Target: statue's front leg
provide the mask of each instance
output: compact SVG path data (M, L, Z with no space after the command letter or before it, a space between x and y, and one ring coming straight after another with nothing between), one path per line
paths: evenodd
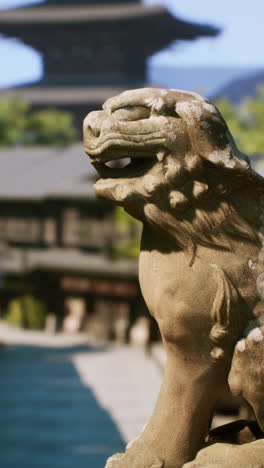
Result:
M145 298L159 325L167 357L164 379L154 412L142 434L120 459L113 460L109 467L114 468L151 468L160 465L164 468L180 468L187 462L193 459L202 446L210 425L215 405L226 382L231 363L232 350L237 336L231 333L233 324L229 319L232 315L236 319L237 294L230 281L220 269L210 267L201 275L202 262L193 270L181 268L181 274L177 278L177 282L166 280L158 295L153 288L148 289L145 282L141 281ZM190 295L182 286L191 280L195 290L199 292L206 282L207 294ZM211 273L217 270L217 276ZM171 278L172 274L167 274L167 278ZM177 256L178 264L181 258Z
M180 468L186 462L194 458L196 453L201 447L210 424L214 407L226 377L225 363L215 363L209 355L207 359L199 359L194 353L190 357L190 347L188 351L188 356L172 343L164 343L167 351L167 361L164 379L154 412L143 432L127 450L125 454L119 454L108 460L107 468ZM188 360L188 365L186 371L186 360ZM197 345L193 347L197 349Z

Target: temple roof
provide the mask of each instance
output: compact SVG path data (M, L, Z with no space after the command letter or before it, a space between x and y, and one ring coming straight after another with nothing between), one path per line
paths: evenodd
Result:
M10 96L19 94L24 99L32 104L47 105L51 106L55 103L58 105L64 105L68 106L72 104L101 104L107 99L116 95L128 89L124 87L104 86L97 87L95 86L59 86L55 87L51 86L47 87L39 85L35 86L17 87L10 90L8 89L4 89L0 90L0 98L4 96ZM0 191L1 193L1 186Z
M138 261L133 259L119 259L113 260L103 255L84 252L78 249L70 248L51 248L47 249L27 248L27 261L25 266L25 249L19 248L14 248L8 247L9 255L1 258L1 266L5 273L14 274L19 274L36 270L52 270L61 271L65 273L91 274L106 277L113 278L117 277L123 280L128 279L132 279L136 280L138 276Z
M144 7L140 5L130 5L116 4L111 6L103 4L100 6L89 5L63 6L63 7L51 6L43 4L43 6L14 9L1 11L0 24L18 24L23 23L26 25L34 23L65 22L84 22L98 20L118 19L132 16L133 17L145 16L150 14L153 15L159 14L164 9L159 7Z
M109 4L121 3L120 2L120 0L45 0L45 1L38 4L35 6L42 6L44 5L55 6L59 7L69 5L67 6L88 5ZM135 3L140 3L140 0L122 0L122 4L128 3L132 3L137 4Z
M209 25L196 24L184 21L174 17L164 8L157 6L146 6L139 4L115 4L110 5L102 4L99 6L91 5L61 6L51 6L44 4L42 6L22 8L2 11L0 19L0 29L2 33L10 32L10 28L18 26L20 30L28 28L29 26L52 25L53 23L60 24L89 23L101 21L123 21L126 19L132 21L142 19L147 19L154 20L158 18L175 26L175 38L193 38L201 35L210 36L214 36L219 33L219 29Z
M65 148L55 147L34 147L0 148L0 163L1 167L0 176L0 201L8 200L10 201L21 200L42 200L50 198L62 199L66 198L89 199L95 199L93 184L97 174L80 144L76 144Z

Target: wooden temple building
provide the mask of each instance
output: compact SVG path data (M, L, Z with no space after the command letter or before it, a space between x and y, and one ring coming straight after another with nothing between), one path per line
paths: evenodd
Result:
M61 329L67 317L101 337L112 337L115 321L131 323L144 313L144 305L140 294L137 276L137 261L129 259L114 259L111 247L114 242L123 242L114 220L112 205L102 202L95 197L93 189L96 174L80 144L66 148L42 147L7 149L0 149L0 315L4 313L11 299L29 294L45 302L49 312L57 317L57 328ZM80 328L73 325L71 329Z
M193 40L202 36L216 36L219 31L215 27L187 22L173 16L164 8L157 6L145 6L138 0L48 0L35 6L3 11L0 16L0 33L8 37L17 38L40 53L43 60L43 78L33 85L21 87L15 89L36 107L54 107L72 110L75 114L79 125L88 111L98 108L109 97L117 94L124 89L141 87L146 84L146 59L157 52L178 40Z
M0 149L0 290L0 312L4 310L11 298L30 292L46 302L49 311L57 316L57 324L59 329L67 317L78 318L87 327L93 328L95 335L109 338L127 322L130 326L139 317L144 315L144 305L140 292L137 277L137 261L125 259L113 260L109 255L109 246L118 239L111 206L95 198L92 186L96 176L83 151L80 144L65 149L43 148L31 148ZM105 99L125 89L146 85L146 58L177 40L192 40L201 36L214 36L219 32L214 27L186 22L174 17L163 7L148 7L135 0L49 0L44 3L34 6L2 11L0 17L0 32L8 37L18 38L42 54L44 73L40 82L1 92L11 92L22 95L35 108L54 107L73 111L80 129L82 120L89 110L99 108Z

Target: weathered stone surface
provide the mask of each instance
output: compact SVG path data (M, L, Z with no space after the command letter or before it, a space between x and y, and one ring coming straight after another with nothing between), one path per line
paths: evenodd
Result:
M231 370L228 379L230 388L234 395L242 396L250 405L253 409L260 427L264 432L264 335L263 316L251 321L250 321L248 326L244 331L243 336L236 345L233 357Z
M199 451L194 461L184 464L183 468L232 468L264 468L264 439L242 445L238 445L222 443L217 443L210 446Z
M107 463L112 468L149 468L161 465L165 468L180 468L194 457L202 446L209 427L216 402L227 380L231 365L234 348L249 321L254 318L254 308L264 297L264 180L250 168L247 158L239 152L222 117L212 104L197 94L182 91L145 88L126 92L106 101L102 111L89 113L84 122L84 147L100 177L94 188L97 195L124 207L126 211L144 223L139 268L139 276L142 292L150 312L157 320L167 354L167 360L164 380L154 412L144 431L125 453ZM238 393L242 393L255 410L259 424L263 428L263 415L260 403L263 393L262 330L258 324L251 336L247 333L245 340L252 339L257 346L238 344L235 352L230 380L231 386ZM124 158L131 158L130 165L116 170L107 166L108 161L116 161ZM221 445L222 453L231 450L229 446ZM258 372L254 363L254 352L258 354L257 360ZM219 448L207 448L212 451Z

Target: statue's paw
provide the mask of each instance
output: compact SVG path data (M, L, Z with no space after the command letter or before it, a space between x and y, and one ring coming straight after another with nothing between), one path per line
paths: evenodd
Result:
M190 462L183 465L183 468L232 468L264 468L264 440L260 439L253 442L247 443L240 445L221 443L216 443L200 450L193 461Z
M164 468L164 463L159 460L155 457L153 457L153 461L151 461L148 455L143 453L138 452L130 453L129 451L125 453L119 453L112 456L108 459L105 468Z
M105 468L115 468L119 467L121 468L122 466L123 465L118 462L122 462L121 461L125 454L123 453L118 453L108 458L106 463Z
M231 390L234 395L241 396L249 403L253 410L260 426L264 433L264 371L263 367L264 345L264 326L260 326L259 318L250 323L244 334L244 338L237 343L235 348L231 368L228 379L229 385Z

